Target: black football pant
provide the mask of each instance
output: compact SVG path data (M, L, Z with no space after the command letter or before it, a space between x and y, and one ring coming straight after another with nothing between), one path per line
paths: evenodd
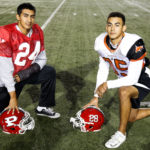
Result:
M29 84L34 84L32 85L41 84L41 88L39 102L39 106L47 107L54 106L55 106L55 94L56 76L56 72L54 68L50 66L44 66L42 70L37 73L32 74L29 78L23 81L18 83L15 85L17 98L18 98L24 86L24 85ZM10 98L9 94L6 88L4 87L0 87L0 112L4 110L9 104ZM37 94L39 94L38 92Z

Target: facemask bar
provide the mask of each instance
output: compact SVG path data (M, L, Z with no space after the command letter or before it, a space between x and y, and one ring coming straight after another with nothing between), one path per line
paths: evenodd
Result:
M73 127L79 127L80 128L82 132L87 132L86 128L85 127L86 123L87 124L93 125L94 123L85 122L83 118L80 117L82 110L81 110L77 112L76 115L78 117L73 118L72 116L70 119L70 123L71 121L73 123Z
M19 126L22 130L32 130L34 128L35 124L35 122L33 118L29 116L31 115L27 112L25 110L24 112L24 118L20 121Z

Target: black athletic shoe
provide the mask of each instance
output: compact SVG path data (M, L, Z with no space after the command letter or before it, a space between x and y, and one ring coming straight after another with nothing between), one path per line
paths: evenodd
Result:
M36 110L38 109L36 107L35 111L37 114L37 115L41 116L45 116L51 118L59 118L60 117L60 113L54 112L52 108L45 108L40 111Z

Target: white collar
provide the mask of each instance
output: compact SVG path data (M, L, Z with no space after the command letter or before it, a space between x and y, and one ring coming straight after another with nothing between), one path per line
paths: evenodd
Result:
M109 42L114 49L116 49L118 47L118 43L114 45L111 41L110 39Z

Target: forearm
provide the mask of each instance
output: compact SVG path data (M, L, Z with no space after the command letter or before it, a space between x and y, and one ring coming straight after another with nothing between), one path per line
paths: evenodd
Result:
M142 68L143 60L140 60L136 62L131 62L131 64L129 66L128 71L128 75L125 77L123 77L119 79L115 80L111 80L107 81L108 90L109 89L114 88L118 88L124 86L129 86L133 85L137 83L141 73Z
M134 84L134 82L127 77L123 77L123 78L115 80L111 80L107 81L108 89L114 88L118 88L124 86L130 86Z
M44 51L42 51L37 57L35 60L35 62L28 68L19 72L18 73L15 77L16 81L19 82L24 80L28 78L33 74L39 72L45 65L47 60L46 56L46 52ZM19 75L19 79L18 77Z
M18 108L18 104L16 96L16 92L14 91L10 92L9 91L10 98L9 105L4 109L8 109L9 110L8 113L12 110L12 115L14 113L15 109L19 112Z
M39 54L35 60L35 62L28 68L19 72L18 73L15 77L17 82L23 81L24 80L28 78L33 74L39 72L45 65L47 60L46 55L45 49L44 51L43 51ZM18 77L19 75L19 79Z
M100 57L100 62L98 71L97 76L96 85L94 93L95 98L96 97L98 97L97 93L96 92L97 88L103 83L107 80L109 72L109 64L104 61L103 58Z
M9 91L10 99L16 99L16 92L14 91L10 92Z
M18 72L17 76L18 75L20 79L20 81L22 81L30 77L31 75L40 71L40 66L36 63L33 64L28 68L19 72Z

